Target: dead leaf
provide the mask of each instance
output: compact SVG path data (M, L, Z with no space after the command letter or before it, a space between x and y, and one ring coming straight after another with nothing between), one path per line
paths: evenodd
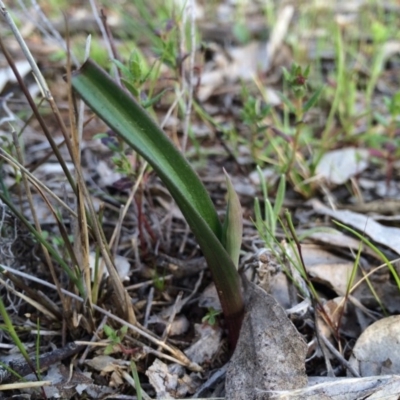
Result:
M353 250L358 251L360 244L360 240L356 238L350 236L344 233L332 228L324 228L324 230L319 230L318 232L314 232L307 236L307 238L317 242L322 243L331 247L340 247ZM363 250L363 254L373 257L380 260L378 256L373 250L366 246Z
M338 185L346 182L350 178L366 169L368 165L369 152L364 149L359 149L350 147L331 151L324 154L319 163L316 170L316 173L326 179L330 183Z
M215 48L215 53L213 61L208 63L204 67L204 71L201 78L201 82L197 94L198 98L202 101L206 100L215 92L217 88L221 87L227 82L231 83L239 80L250 81L257 75L258 71L266 71L268 67L267 52L267 46L265 42L253 41L243 46L235 46L231 47L225 51L221 48ZM269 96L269 100L281 102L271 89L267 89Z
M400 254L400 228L388 227L378 223L371 218L362 214L357 213L345 210L332 210L314 198L311 203L315 211L319 212L319 213L328 215L335 219L339 220L343 223L356 229L368 236L374 241L387 247Z
M18 82L10 66L6 68L1 68L0 71L0 91L1 93L8 82L14 83ZM24 60L20 60L22 61L17 61L15 62L15 66L22 78L23 78L31 71L31 67L28 61Z
M169 394L175 392L178 386L178 378L175 374L171 374L168 369L167 365L158 359L155 359L152 365L147 369L146 374L148 376L150 384L153 386L157 394L157 399L171 399L175 398Z
M210 362L215 355L221 347L221 341L222 331L220 327L216 326L211 326L207 324L195 324L195 330L196 334L199 338L198 340L185 350L185 353L191 361L201 365L205 362Z
M123 256L117 255L114 258L114 264L119 276L122 281L129 280L128 276L131 268L131 266L127 258ZM91 278L94 282L95 275L96 255L93 251L89 255L89 261L91 272ZM104 267L103 257L99 257L98 264L102 272L102 276L108 277L109 275L108 271Z
M46 379L52 381L52 386L43 388L47 396L55 398L59 397L63 397L67 398L73 395L75 386L79 384L91 384L93 380L80 373L75 371L71 378L70 372L64 365L60 363L51 367L47 373Z
M282 45L287 35L290 23L293 17L295 9L293 5L286 5L282 7L282 8L276 18L276 22L274 27L271 33L269 41L267 45L267 55L266 59L269 66L262 72L266 72L273 63L276 54L282 47Z
M151 324L156 324L154 323L162 324L165 326L169 325L169 336L181 335L188 331L190 327L190 323L185 315L181 315L175 316L174 321L170 322L164 318L159 315L154 315L149 318L148 323Z
M220 302L216 288L213 282L204 289L199 298L198 305L203 308L212 308L217 311L222 311L221 303Z
M89 374L80 372L76 370L72 372L61 363L51 366L46 375L46 379L51 381L52 385L44 388L47 398L72 398L77 391L83 397L85 396L84 392L91 393L91 399L99 399L108 394L112 394L114 390L108 387L94 384L92 379L88 376Z
M307 350L307 346L303 339L287 316L283 309L272 296L268 295L264 290L243 278L246 306L246 311L237 346L228 367L226 379L226 398L232 400L241 400L256 399L260 400L269 399L271 391L278 390L288 390L303 387L307 384L307 377L305 371L305 361Z
M122 178L122 174L116 171L108 165L105 161L101 160L100 160L95 167L97 172L100 179L100 185L103 187L107 186L111 186Z
M309 274L313 278L331 288L339 295L344 295L346 291L353 267L353 263L344 258L343 258L325 250L318 245L308 244L302 244L301 248L303 260Z
M115 358L108 355L100 355L102 356L97 356L92 359L87 360L86 359L85 364L89 365L90 367L100 372L101 372L107 368L108 370L109 365L111 365L116 361Z

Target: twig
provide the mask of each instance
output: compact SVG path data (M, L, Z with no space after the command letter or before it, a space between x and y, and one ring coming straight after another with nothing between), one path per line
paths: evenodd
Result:
M50 91L45 80L38 67L29 49L21 35L16 25L8 12L6 7L2 0L0 0L0 11L5 19L9 27L13 33L23 52L32 69L34 75L36 79L44 97L48 98L48 96L51 96Z
M112 33L110 29L107 21L107 17L102 8L101 11L101 20L104 27L105 32L107 36L112 53L112 57L110 58L120 60L120 58L117 47L115 45ZM121 75L120 71L117 67L116 70L117 75L116 78L117 82L121 85Z
M15 93L11 92L0 98L0 108L3 109L6 114L6 117L1 118L0 121L0 125L7 122L11 122L16 120L16 116L9 108L7 104L7 101L11 99Z
M168 322L165 328L162 337L162 339L165 343L167 339L172 327L172 324L175 318L177 313L180 312L182 305L181 306L182 301L183 291L179 292L175 300L175 302L168 320Z
M145 281L135 284L129 286L125 286L126 290L136 290L145 286L146 286L150 285L154 283L154 280L152 279L148 279L150 280ZM163 281L172 279L175 276L171 274L164 276L163 279Z
M61 155L53 137L48 128L34 101L21 76L15 64L13 59L9 53L0 37L0 47L17 80L20 87L45 135L73 190L76 194L76 186L62 156ZM44 86L40 87L49 103L56 117L62 131L64 135L65 141L72 158L72 155L69 138L66 133L66 130L51 94L47 87L47 84L42 82ZM31 65L32 70L35 70L39 71L39 80L45 81L28 49L30 59L29 57L28 61ZM14 23L9 16L8 13L3 6L0 11L6 18L10 19L12 24ZM26 47L26 45L18 31L15 33L18 41L22 40L24 47ZM2 1L0 0L0 5L3 5ZM33 68L32 63L35 67L35 69Z
M38 233L42 234L41 226L39 220L37 216L36 209L34 205L33 198L30 187L28 183L28 178L26 174L21 170L21 174L25 190L26 197L27 197L35 227ZM61 287L51 258L49 253L45 246L41 245L42 250L48 267L54 283L56 284L58 294L61 300L63 307L64 311L66 311L66 305L64 297L59 289ZM12 135L15 148L19 164L24 165L23 157L18 137L14 129L12 129Z
M110 59L114 59L114 55L112 47L109 36L107 35L107 31L98 12L95 0L89 0L89 2L91 6L93 15L94 15L96 22L102 34L102 35L108 55L109 55ZM117 67L113 62L111 66L113 73L114 77L120 86L120 79Z
M329 358L329 354L327 352L327 348L325 345L325 341L323 341L323 337L324 337L319 328L318 320L317 319L315 315L314 327L317 339L318 342L324 357L326 367L327 371L327 376L330 377L335 377L335 376L332 365Z
M43 354L37 358L31 360L33 365L40 365L41 370L48 367L69 357L77 353L82 350L83 346L79 346L72 342L66 346L47 353ZM30 374L32 371L30 365L24 360L20 360L16 361L13 361L8 364L8 369L7 369L0 365L0 383L9 383L14 382L19 379L17 375L24 376ZM16 373L17 374L12 374L11 370Z
M175 362L185 366L190 370L198 372L202 371L201 367L195 363L191 362L181 351L166 344L162 341L136 326L129 323L107 311L96 305L93 305L93 309L129 328L138 334L144 337L156 345L163 348L175 356ZM1 271L6 274L9 272L20 276L48 287L56 291L56 286L48 282L22 272L10 267L0 264L0 268L6 271ZM82 303L84 302L84 299L64 289L61 289L64 294Z
M197 399L199 398L198 396L202 395L204 391L215 385L216 382L225 377L228 365L229 364L227 364L215 371L208 379L205 383L200 386L196 392L197 393L194 393L192 397Z
M353 376L359 378L360 376L359 374L354 368L340 353L325 336L321 333L320 336L324 343L328 349L337 359L346 369L348 369Z
M19 292L13 288L2 279L0 277L0 284L6 288L16 296L22 299L27 303L34 307L45 315L50 319L56 321L58 320L56 316L49 310L43 306L38 302L37 301L32 299L24 294Z
M38 15L41 23L37 23L36 20L34 21L35 25L42 33L47 39L53 40L61 46L66 52L67 46L65 41L61 35L58 31L49 20L36 0L31 0L31 3ZM33 21L32 20L29 9L28 11L25 6L21 0L18 1L21 7L25 12L26 16L29 21ZM74 63L77 67L79 63L77 58L71 51L71 57ZM45 26L47 29L46 31Z
M154 286L152 286L149 291L147 302L144 319L143 325L146 329L148 326L148 322L152 306L154 295Z
M75 218L77 217L76 213L62 200L52 191L37 178L26 168L11 156L4 150L0 148L0 157L2 158L14 168L20 170L21 174L25 174L29 181L36 187L38 191L42 191L48 193L58 204L61 207Z
M97 328L96 331L92 337L90 341L92 343L98 338L98 334L103 328L107 321L107 316L104 316L101 322ZM90 349L89 345L88 345L78 361L79 365L82 365L84 362L90 350Z

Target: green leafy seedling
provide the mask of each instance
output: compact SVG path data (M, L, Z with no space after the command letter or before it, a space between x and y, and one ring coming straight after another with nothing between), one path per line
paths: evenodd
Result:
M107 345L103 353L107 355L112 353L116 351L115 347L121 344L123 339L127 332L128 328L126 325L122 326L120 330L115 330L111 327L108 325L104 325L104 329L103 327L104 332L109 340L110 340L110 344Z
M156 290L160 291L160 292L164 291L166 282L164 276L160 276L155 270L155 272L152 279L153 280L153 284Z
M220 315L221 312L211 307L212 308L208 308L208 311L206 315L202 318L202 322L205 323L210 324L208 325L213 326L216 324L218 315Z

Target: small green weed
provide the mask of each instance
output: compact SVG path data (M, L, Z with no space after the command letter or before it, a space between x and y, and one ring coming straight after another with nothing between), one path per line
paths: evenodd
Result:
M156 269L155 271L152 280L153 280L153 284L154 288L160 292L164 291L166 283L164 276L160 276L157 271Z
M111 327L108 325L104 325L104 329L103 327L104 332L109 340L110 340L110 344L107 345L103 353L107 355L115 352L119 352L121 350L119 345L121 345L123 339L127 332L128 328L126 325L122 326L119 330L115 330Z
M217 317L221 314L221 312L211 307L212 308L208 308L207 314L202 318L202 322L205 323L210 324L208 325L213 326L215 325L217 321Z

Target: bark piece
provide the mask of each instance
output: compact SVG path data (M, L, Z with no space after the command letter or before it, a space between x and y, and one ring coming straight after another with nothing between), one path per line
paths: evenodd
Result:
M243 282L245 294L246 312L236 349L228 366L226 381L226 398L230 400L265 400L271 398L271 391L289 390L301 388L307 385L307 377L305 371L305 361L307 350L307 346L303 339L282 308L273 297L269 295L262 289L244 278Z

